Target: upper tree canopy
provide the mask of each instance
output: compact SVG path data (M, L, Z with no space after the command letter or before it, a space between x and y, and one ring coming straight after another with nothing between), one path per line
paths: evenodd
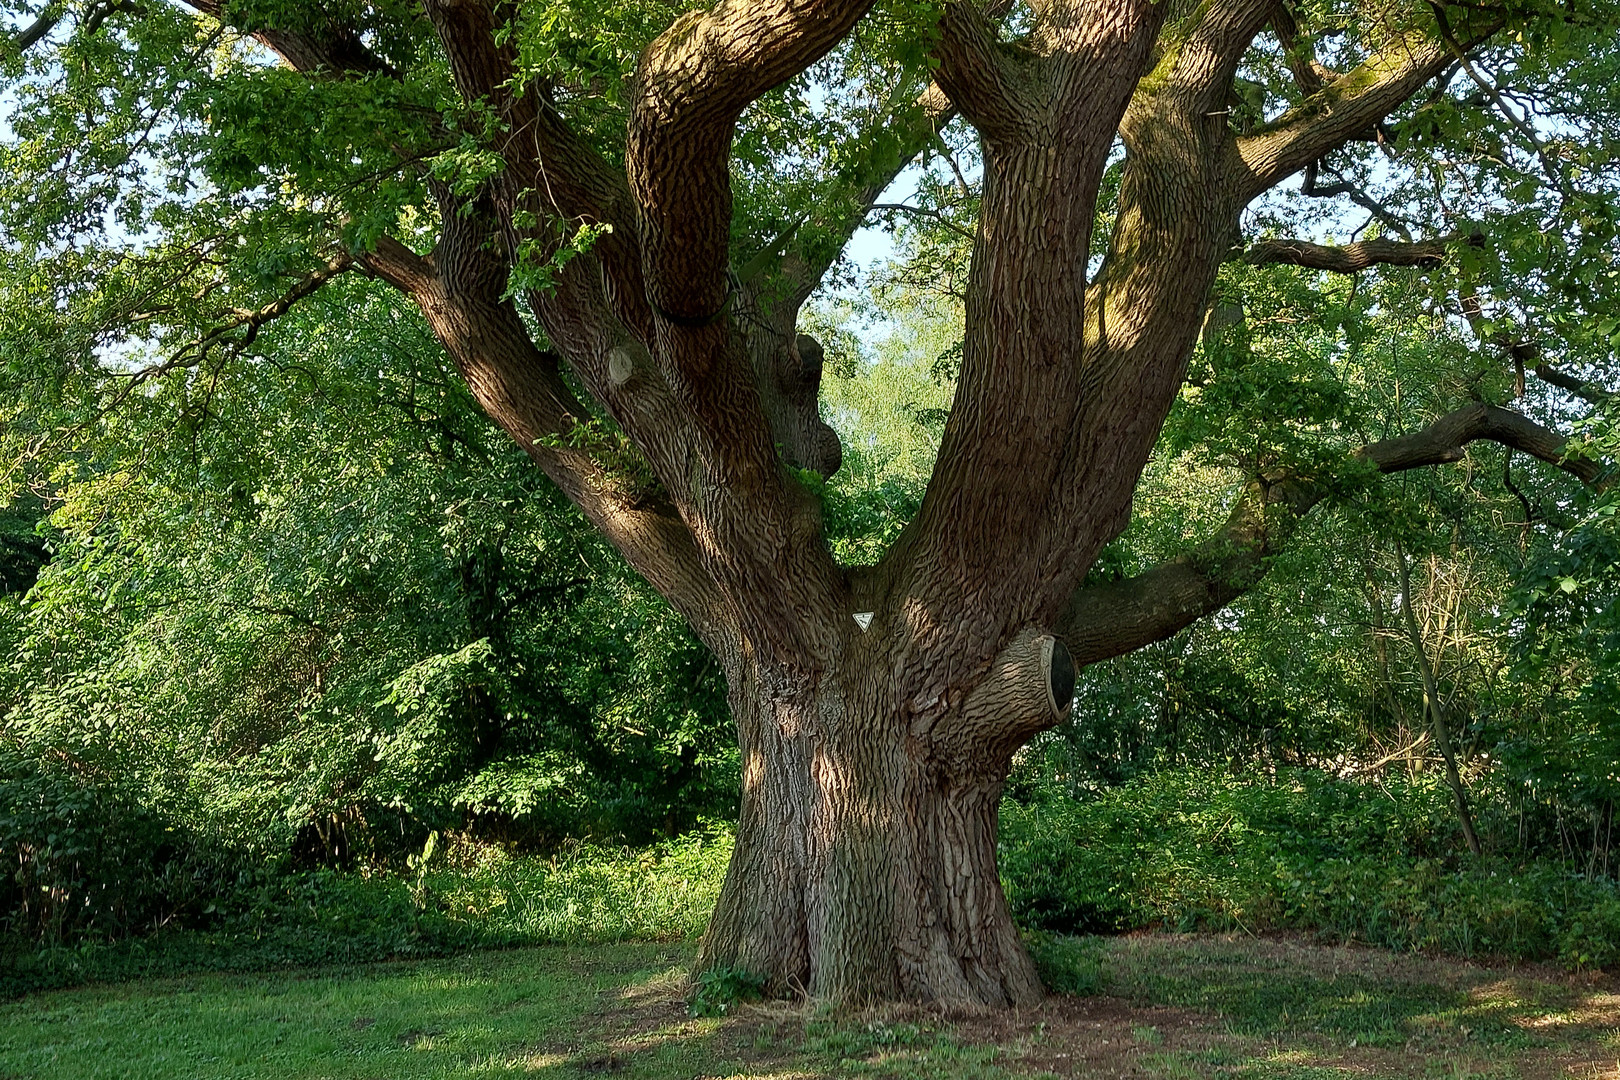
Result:
M1501 413L1533 369L1565 386L1607 363L1615 334L1615 4L1462 5L1239 2L1022 4L723 3L708 9L656 3L245 3L52 3L13 10L4 196L7 377L23 399L83 395L63 408L106 407L128 393L173 395L186 415L206 416L211 385L254 356L254 338L292 304L341 273L373 274L415 300L492 414L698 628L743 628L748 607L772 612L742 634L795 652L804 632L786 612L845 588L818 542L815 506L795 468L831 475L841 451L816 410L822 348L795 331L800 309L907 164L925 167L908 219L918 253L949 264L952 238L977 231L977 260L951 274L969 320L951 420L925 506L876 572L940 614L992 602L994 639L1031 620L1050 624L1101 544L1123 525L1135 476L1180 381L1219 266L1287 264L1348 274L1378 264L1425 268L1432 284L1419 301L1475 358L1472 384L1434 392L1431 416L1473 399L1482 403L1414 445L1373 447L1359 459L1385 470L1447 459L1468 438L1491 437L1559 462L1563 440ZM1323 495L1330 462L1387 432L1354 432L1310 410L1284 417L1310 433L1314 462L1263 438L1244 465L1264 483L1207 553L1158 570L1152 613L1102 597L1113 624L1100 630L1078 599L1069 626L1082 660L1119 651L1223 602L1246 578L1230 561L1255 553L1267 501L1297 512ZM50 437L33 409L8 429L21 448ZM1345 248L1306 242L1324 230L1360 234ZM1224 313L1240 310L1243 275L1233 272Z

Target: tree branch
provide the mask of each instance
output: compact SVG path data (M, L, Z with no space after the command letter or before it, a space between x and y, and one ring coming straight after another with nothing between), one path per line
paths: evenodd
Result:
M386 281L407 295L412 295L427 287L434 277L434 270L428 261L391 236L384 235L379 237L372 251L359 253L357 260L367 271Z
M1446 766L1448 783L1452 790L1461 826L1471 853L1477 857L1483 852L1474 827L1466 793L1459 774L1444 707L1441 701L1434 669L1416 619L1411 596L1412 588L1407 557L1403 547L1397 539L1395 549L1402 591L1402 614L1408 637L1418 661L1424 689L1425 704L1432 719L1432 731Z
M1249 199L1380 122L1430 79L1444 70L1454 59L1454 47L1427 31L1412 31L1392 42L1367 61L1291 109L1261 131L1237 140L1239 151L1249 173L1245 180ZM1467 45L1455 46L1466 50L1476 47L1503 25L1499 19L1479 27Z
M1217 269L1235 242L1242 203L1235 178L1243 171L1222 109L1241 56L1270 17L1271 4L1257 0L1230 3L1168 6L1179 20L1156 35L1155 66L1147 78L1132 76L1135 90L1117 130L1126 147L1116 219L1102 267L1084 297L1083 337L1073 365L1081 372L1084 402L1108 402L1109 414L1056 419L1045 432L1032 430L1003 440L1042 446L1058 431L1067 432L1061 473L1051 485L1051 522L1029 531L1052 541L1044 563L1074 567L1074 577L1052 577L1041 618L1056 621L1074 596L1074 583L1102 546L1129 523L1129 494L1184 376L1187 357ZM985 516L1001 527L1040 501L1018 491ZM964 415L978 425L985 408L963 408L961 380L951 422ZM1001 463L978 471L999 478L1032 468ZM997 290L1011 304L1024 305L1028 290L1016 286ZM1043 387L1021 392L1038 401L1058 398ZM1054 341L1048 348L1051 356L1063 356L1072 345ZM1085 536L1066 535L1073 522L1085 522ZM1009 266L1020 266L1017 246L1007 246ZM965 517L959 503L949 505L953 516ZM1039 223L1046 213L1028 215Z
M1342 246L1329 246L1293 239L1259 241L1242 253L1241 261L1251 265L1292 265L1351 275L1376 265L1434 268L1443 262L1447 249L1460 238L1453 236L1411 243L1379 239L1358 242Z
M1616 398L1616 393L1595 384L1583 381L1546 364L1539 364L1533 370L1539 379L1558 387L1594 405L1602 405Z
M1377 219L1407 242L1413 242L1412 234L1407 223L1392 211L1358 187L1347 182L1330 185L1320 185L1315 182L1315 168L1307 166L1306 181L1301 188L1302 194L1315 198L1330 198L1342 195L1368 211Z
M130 0L107 0L89 11L83 20L84 34L95 35L108 18L115 14L136 14L143 13L144 9L141 4Z
M384 74L397 78L400 73L364 45L359 32L351 27L333 24L321 35L269 26L238 28L278 54L291 68L304 73L340 77L355 75ZM219 0L184 0L191 8L223 22L225 5Z
M68 430L68 436L81 432L118 409L142 386L154 379L181 369L200 368L217 349L224 352L213 367L211 379L216 380L224 363L241 352L255 340L262 327L286 314L299 301L313 294L335 277L351 268L355 261L347 253L341 253L304 278L274 301L258 309L239 309L226 313L226 320L194 340L187 342L161 361L132 371L108 373L122 381L117 391L88 418ZM245 327L247 332L236 338L230 336Z
M932 143L939 141L939 131L954 115L953 107L938 86L931 83L917 99L896 113L875 117L871 126L850 140L854 144L878 147L883 150L853 175L839 174L810 201L814 208L770 241L737 272L731 322L747 340L755 377L774 442L789 463L830 477L842 462L842 447L834 430L820 416L819 391L823 354L821 344L797 332L798 313L897 175Z
M34 21L20 31L7 44L0 44L0 51L21 55L47 37L61 22L67 13L67 5L59 0L52 0L41 11ZM87 9L81 19L82 32L87 36L94 35L108 18L117 13L140 13L144 8L131 0L107 0Z
M505 291L508 271L504 253L489 242L498 228L487 204L474 204L466 213L453 200L446 207L439 244L430 256L418 256L386 237L374 252L361 256L363 264L407 293L423 313L481 408L515 440L650 584L668 598L711 648L724 644L723 600L705 569L692 534L661 492L640 454L612 433L593 426L593 416L564 381L558 356L538 349Z
M354 261L347 253L340 253L327 261L325 265L307 275L275 300L257 309L237 309L227 312L226 320L177 350L165 360L123 375L131 381L114 399L105 412L117 408L137 385L181 368L195 367L203 361L215 347L225 345L228 355L239 353L254 341L263 327L287 314L297 302L313 294L334 278L352 268ZM245 329L240 337L231 338L232 333Z
M969 240L973 239L974 233L950 221L940 210L901 203L892 204L882 203L873 203L868 208L868 212L901 212L911 215L928 218L949 231Z
M921 508L879 565L878 574L898 573L895 589L927 612L938 643L955 634L967 656L1004 646L1016 626L1048 622L1059 612L1129 496L1123 480L1149 452L1151 420L1124 431L1135 398L1108 396L1084 362L1092 321L1085 307L1085 274L1099 185L1125 109L1152 60L1160 26L1170 5L1142 0L1109 0L1099 3L1052 4L1052 16L1030 35L1039 102L1020 137L998 141L985 135L983 198L965 298L962 359L951 410ZM1077 560L1048 562L1051 550L1085 553ZM1138 382L1157 390L1152 372Z
M1266 574L1267 560L1287 542L1299 520L1328 495L1326 488L1306 478L1285 475L1252 482L1243 492L1225 524L1193 551L1160 564L1137 576L1078 589L1057 628L1079 666L1104 660L1167 638L1194 622L1221 609L1254 586ZM1366 446L1355 454L1385 474L1460 460L1468 443L1483 439L1526 452L1575 476L1585 484L1603 491L1613 482L1600 462L1569 454L1570 439L1511 410L1475 403L1441 417L1420 431Z
M857 175L839 177L812 200L815 209L798 225L761 250L739 274L740 286L759 300L770 298L773 331L788 336L795 324L797 313L844 250L851 236L865 223L877 201L907 166L940 138L940 131L958 114L938 83L932 83L900 112L882 117L849 140L854 145L882 146L886 150ZM822 234L834 238L816 244L813 251L795 242L809 223L818 226ZM782 261L778 280L766 273L758 274L759 288L750 288L756 272L778 255Z
M366 270L398 288L417 304L483 410L507 432L649 582L668 598L713 649L730 649L733 620L688 526L668 499L683 493L657 487L691 457L691 438L680 409L639 361L616 393L610 353L615 342L651 338L652 318L642 283L637 214L623 176L571 130L540 86L515 87L515 48L499 37L494 0L425 0L422 6L444 46L458 91L468 104L487 104L501 121L493 147L507 167L473 197L461 197L430 180L441 211L440 235L432 253L420 256L389 236L354 258ZM507 293L512 254L524 238L551 239L557 222L610 225L588 253L571 261L554 295L530 294L531 305L584 384L618 417L641 421L643 411L659 414L650 429L638 431L634 446L599 424L564 381L558 356L538 349ZM320 35L259 27L250 32L295 68L314 76L392 72L350 29ZM541 224L531 231L515 227L516 210L530 211ZM200 11L219 17L220 0L187 0Z
M1255 37L1276 14L1278 6L1273 0L1229 0L1225 3L1200 5L1192 9L1196 22L1170 31L1158 74L1165 78L1161 92L1179 100L1186 111L1197 114L1199 119L1217 117L1216 109L1224 113L1236 71Z
M1369 461L1385 474L1460 460L1468 443L1480 440L1492 441L1519 450L1570 473L1587 485L1601 490L1607 486L1604 465L1588 457L1571 455L1569 437L1540 425L1517 412L1477 402L1447 414L1420 431L1371 444L1357 452L1357 456Z
M1246 489L1223 526L1191 552L1176 557L1129 578L1078 589L1055 630L1080 666L1119 656L1167 638L1201 618L1220 610L1258 583L1266 571L1265 562L1300 516L1309 511L1325 494L1310 485L1281 482L1268 484L1256 481Z
M641 217L642 259L649 301L668 326L699 329L720 318L730 293L727 277L732 204L728 156L736 122L745 108L763 93L793 77L827 53L866 11L872 0L720 0L713 7L681 17L644 52L639 68L626 147L626 174Z
M11 47L18 56L40 42L60 23L66 12L65 4L59 0L53 0L40 13L31 24L19 32L10 42Z
M990 18L971 0L953 0L944 5L939 23L940 39L934 51L939 63L935 79L952 103L979 133L991 141L1016 140L1036 113L1037 102L1032 92L1030 68L1036 58L1030 54L1020 57L1011 48L1000 43Z
M1301 94L1309 97L1323 90L1328 83L1338 78L1339 74L1317 62L1309 40L1301 37L1297 21L1286 3L1277 4L1271 20L1271 26L1284 52L1290 71Z
M241 349L253 341L263 326L282 317L299 301L313 294L334 278L352 268L354 260L347 252L331 257L324 266L309 274L273 302L257 309L233 311L234 321L228 328L246 328L246 333L236 346ZM224 332L215 331L212 337Z
M1566 175L1554 163L1544 145L1530 125L1509 106L1496 86L1481 75L1470 60L1464 47L1459 43L1442 7L1431 0L1430 6L1434 14L1445 44L1465 73L1495 105L1498 111L1530 144L1544 173L1551 181L1557 191L1567 200L1572 195Z

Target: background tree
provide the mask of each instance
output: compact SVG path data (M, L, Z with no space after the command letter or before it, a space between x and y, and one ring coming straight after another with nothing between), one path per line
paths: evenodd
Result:
M82 394L68 414L167 392L183 415L205 418L265 327L354 270L375 276L412 300L479 403L688 623L723 669L743 757L737 850L699 962L760 973L775 991L996 1006L1040 993L995 874L996 808L1015 750L1068 713L1074 668L1167 638L1250 588L1301 514L1382 474L1458 460L1471 441L1495 440L1596 483L1601 467L1553 430L1503 406L1529 363L1609 348L1613 172L1612 5L1286 7L1268 2L887 6L855 0L677 5L493 4L480 0L303 5L249 1L31 11L10 59L17 105L6 163L7 371L29 393ZM1384 264L1448 268L1459 325L1431 302L1431 325L1478 335L1475 378L1426 385L1421 429L1358 430L1324 379L1293 380L1243 343L1276 295L1237 289L1204 336L1215 425L1193 433L1240 473L1230 519L1191 552L1131 575L1086 582L1104 547L1127 527L1138 480L1183 385L1216 282L1250 226L1297 220L1262 200L1298 173L1306 195L1363 205L1388 234L1340 247L1272 236L1242 250L1241 264L1348 272ZM896 175L965 121L978 168L957 187L975 214L953 398L921 504L871 565L834 558L818 491L843 455L817 404L825 347L797 331L800 310ZM1314 343L1317 370L1369 362L1365 307Z
M713 658L473 404L436 345L390 290L357 278L335 284L265 330L256 357L220 386L207 423L176 423L172 401L140 395L82 432L39 482L51 499L43 531L22 538L51 554L25 604L7 596L0 627L0 841L12 866L3 885L16 929L49 938L127 934L162 923L208 924L234 888L290 868L381 866L420 851L430 830L545 852L576 838L638 843L735 812L736 758ZM349 320L364 309L373 333L356 339Z

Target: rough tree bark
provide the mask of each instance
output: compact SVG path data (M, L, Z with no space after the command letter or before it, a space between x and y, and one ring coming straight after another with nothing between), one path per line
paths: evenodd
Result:
M1134 487L1182 380L1217 268L1236 244L1239 213L1255 196L1374 126L1454 59L1433 28L1409 27L1352 73L1309 67L1298 106L1246 136L1233 132L1224 107L1240 58L1279 12L1273 0L1222 0L1196 5L1140 0L1041 0L1030 5L1033 29L1009 44L992 8L950 0L940 16L935 86L886 121L896 148L829 203L857 207L832 225L848 232L952 112L976 127L985 153L983 209L974 246L961 377L922 510L876 567L840 567L822 537L819 506L792 469L836 470L840 449L816 411L821 349L795 330L798 311L830 261L786 239L759 285L732 272L730 143L747 105L826 54L862 16L871 0L725 0L682 17L641 56L621 167L606 160L571 128L543 84L523 85L494 0L423 0L462 96L494 111L504 170L469 196L437 186L443 230L426 255L386 238L358 259L416 301L482 405L681 613L723 663L742 752L744 782L737 846L699 962L764 975L771 990L843 1001L902 998L975 1008L1033 1001L1042 991L1010 918L996 872L996 809L1014 750L1068 711L1075 666L1162 638L1229 600L1256 578L1278 515L1304 514L1322 496L1296 477L1259 480L1218 546L1107 590L1080 589L1096 553L1127 524ZM612 226L546 290L522 297L550 343L537 348L505 290L518 245L552 236L530 221ZM251 28L294 67L322 77L388 74L358 36L337 27L323 33ZM1101 272L1086 281L1099 182L1117 133L1128 151L1118 213ZM1425 264L1444 255L1439 242L1417 250L1368 243L1345 253L1285 244L1264 255L1351 270L1383 260ZM1383 469L1448 459L1423 441L1363 451ZM1512 422L1477 415L1462 438L1527 438ZM1464 49L1496 29L1465 13L1451 22Z

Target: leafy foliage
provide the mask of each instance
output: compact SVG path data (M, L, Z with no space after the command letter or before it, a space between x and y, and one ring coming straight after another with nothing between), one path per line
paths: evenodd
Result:
M1155 924L1181 930L1302 928L1335 939L1406 949L1436 949L1460 955L1558 959L1572 966L1613 966L1620 958L1620 895L1612 880L1594 879L1557 863L1499 857L1481 862L1458 861L1448 794L1437 778L1376 786L1337 780L1307 770L1264 776L1212 777L1207 771L1176 771L1143 778L1084 801L1058 800L1004 808L1003 873L1015 914L1028 927L1064 932L1110 932Z
M491 846L453 840L414 872L356 874L325 869L292 875L261 868L209 879L207 901L193 918L169 922L156 933L113 941L86 939L20 949L15 939L0 941L7 964L0 968L0 996L94 980L127 979L203 970L254 970L449 954L476 948L499 948L531 944L693 940L700 934L719 889L731 845L731 832L722 826L636 849L574 843L548 858L511 855Z
M767 979L746 971L730 968L716 968L701 973L697 978L694 993L688 1005L692 1015L701 1017L724 1016L735 1004L761 999Z
M569 837L666 836L732 804L735 767L716 669L700 645L475 409L427 348L424 331L373 286L359 284L325 296L260 340L261 353L211 396L206 421L173 429L166 395L191 381L182 371L98 421L93 437L34 476L55 507L40 525L54 550L31 592L4 600L12 660L0 673L9 782L18 799L7 839L30 850L24 876L100 889L118 880L114 865L144 866L127 885L151 891L69 918L8 904L16 928L58 934L131 930L197 907L177 881L195 872L219 888L217 862L348 864L415 851L429 829L466 829L513 843L548 846ZM330 320L337 308L374 305L390 330L384 340L343 337ZM74 824L71 855L55 841L56 822Z

